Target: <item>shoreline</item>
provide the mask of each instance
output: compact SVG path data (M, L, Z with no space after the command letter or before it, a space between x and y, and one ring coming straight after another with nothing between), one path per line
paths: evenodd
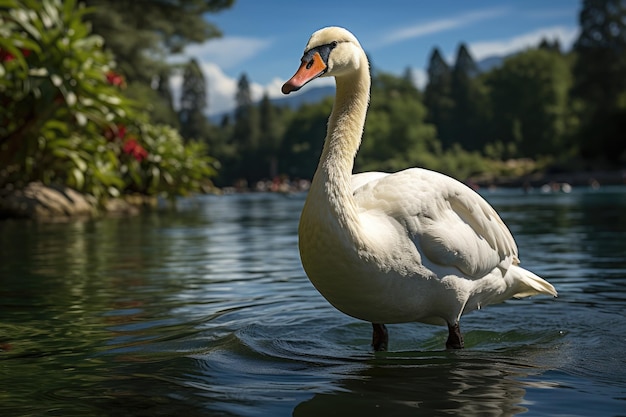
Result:
M573 187L588 186L596 187L610 185L626 185L626 169L620 170L602 170L552 173L539 173L515 177L504 177L471 179L465 182L469 184L474 184L480 187L488 187L519 188L530 187L539 188L548 184L567 184Z
M8 189L0 190L0 221L11 219L20 219L40 221L67 221L80 218L92 218L109 215L118 216L130 216L139 214L142 208L157 206L157 196L130 195L109 199L100 206L92 196L85 195L65 186L57 185L47 186L39 182L32 182L22 189ZM573 187L589 187L596 188L612 185L626 185L626 169L620 170L605 170L532 174L519 177L471 178L463 182L475 190L495 188L518 188L526 190L536 188L550 191L569 190ZM290 193L292 185L298 191L306 191L306 187L300 181L295 184L282 183L280 187L266 187L243 190L234 188L220 190L227 195L229 190L234 193L243 192Z

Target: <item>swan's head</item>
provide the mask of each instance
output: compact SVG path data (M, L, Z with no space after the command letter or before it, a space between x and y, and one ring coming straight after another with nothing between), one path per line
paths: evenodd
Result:
M318 77L341 76L359 70L363 65L367 66L367 60L359 43L355 36L346 29L338 27L327 27L314 32L306 46L299 68L292 78L282 86L282 91L285 95L298 90L308 82Z

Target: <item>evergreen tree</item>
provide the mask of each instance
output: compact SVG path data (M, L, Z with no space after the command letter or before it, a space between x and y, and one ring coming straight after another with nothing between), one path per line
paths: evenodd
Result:
M408 83L413 86L417 86L416 85L413 75L413 72L411 68L410 67L406 67L403 74L402 78Z
M539 49L543 49L554 52L561 53L561 47L560 42L557 37L551 42L547 39L543 37L539 45Z
M233 135L233 142L238 150L240 161L240 171L248 182L250 184L259 178L259 173L262 169L256 154L259 150L259 124L258 109L253 105L251 88L246 74L244 72L239 79L236 95L236 105Z
M269 165L266 176L267 174L271 179L278 175L278 153L280 146L281 133L280 129L281 125L277 113L277 109L271 102L267 93L265 92L259 106L260 126L260 141L263 153Z
M255 152L258 148L259 133L258 128L258 115L253 104L251 88L246 74L245 73L240 76L238 82L238 86L236 94L236 106L234 118L234 142L240 147L242 151L248 151Z
M184 68L182 89L180 102L179 117L179 121L181 129L181 135L186 139L206 139L207 127L208 122L205 115L205 111L207 106L207 88L205 79L202 71L197 61L193 58Z
M173 111L174 109L172 92L170 86L170 75L169 68L163 68L159 73L156 82L156 87L155 89L159 95L166 103L169 108Z
M575 84L573 91L574 96L582 100L584 104L580 116L583 125L580 134L582 156L588 158L603 157L614 162L626 156L626 141L624 137L626 124L626 0L585 0L579 18L581 29L580 35L574 46L577 57L574 68Z
M461 43L458 48L454 67L453 72L453 78L470 79L475 77L480 73L477 66L467 47L464 43Z
M461 43L458 49L455 64L451 76L451 98L454 104L452 111L451 138L447 139L459 143L464 149L473 150L483 149L485 137L484 129L488 116L484 111L486 107L486 94L477 77L479 70L465 44ZM449 142L443 144L449 145Z
M434 48L431 54L427 70L428 76L428 81L424 93L424 103L428 110L428 115L426 120L436 126L439 138L446 147L453 143L451 131L453 102L451 98L451 70L449 66L442 57L438 48Z

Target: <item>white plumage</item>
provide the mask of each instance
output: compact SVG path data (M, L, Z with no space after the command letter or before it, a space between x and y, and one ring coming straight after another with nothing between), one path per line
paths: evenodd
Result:
M448 348L459 348L464 346L458 323L462 314L513 297L523 297L541 293L556 296L556 291L551 284L519 266L517 246L509 230L492 207L480 196L462 183L442 174L418 168L412 168L392 174L373 172L352 175L354 159L360 144L369 99L370 77L367 59L356 38L344 28L330 27L315 32L307 44L300 68L283 87L284 94L297 90L312 79L323 76L334 76L336 80L336 96L321 157L300 219L299 244L302 263L311 282L331 304L346 314L374 323L373 345L376 350L387 349L386 323L419 322L447 325L449 329Z

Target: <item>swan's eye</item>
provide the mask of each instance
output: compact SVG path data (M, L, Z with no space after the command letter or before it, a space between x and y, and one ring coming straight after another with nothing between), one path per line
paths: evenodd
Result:
M334 41L330 44L331 48L335 48L338 44L338 42L336 41Z

